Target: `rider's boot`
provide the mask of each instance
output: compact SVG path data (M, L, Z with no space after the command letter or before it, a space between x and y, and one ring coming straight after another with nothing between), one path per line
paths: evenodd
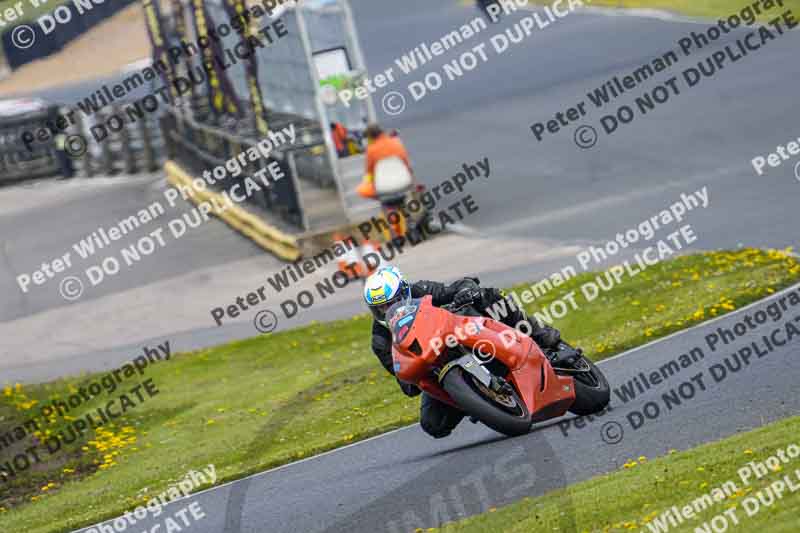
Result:
M581 348L575 348L563 341L560 341L557 349L546 351L544 351L553 366L555 367L568 368L574 368L583 355L583 352Z
M561 341L560 331L548 325L543 325L534 317L529 317L524 310L515 307L503 321L506 324L528 333L529 335L543 351L557 350Z
M573 367L582 356L582 349L573 347L561 338L560 331L548 325L542 325L536 319L525 316L524 318L530 325L530 336L537 344L554 366L568 368Z
M539 345L542 350L557 350L561 341L560 331L550 326L540 324L535 318L533 319L528 318L528 321L531 325L531 330L530 337Z
M507 314L500 320L505 324L516 328L521 331L526 331L555 366L571 366L581 357L582 351L571 346L562 340L559 330L548 325L543 325L534 317L529 317L524 310L517 306L513 299L504 297L502 293L496 289L487 289L483 295L483 305L485 309L490 308L502 299L506 299ZM525 327L523 323L529 326Z

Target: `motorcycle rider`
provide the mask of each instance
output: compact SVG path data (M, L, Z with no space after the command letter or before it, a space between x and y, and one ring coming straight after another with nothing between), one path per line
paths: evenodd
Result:
M357 189L358 194L366 198L376 198L375 187L375 171L377 164L380 160L392 157L396 157L403 161L409 172L413 175L408 153L404 145L397 135L386 133L377 123L370 123L365 130L365 136L368 141L365 156L365 173L361 184Z
M457 307L471 305L487 317L487 310L505 297L498 289L480 287L478 278L465 277L449 285L426 280L409 283L395 266L387 266L374 273L365 281L364 298L374 318L372 330L372 349L386 370L393 375L392 340L385 316L387 310L398 301L409 298L419 298L431 294L434 307L453 303ZM525 320L530 326L531 338L549 355L563 353L566 361L570 361L576 351L561 341L559 331L530 318L510 300L506 300L508 314L500 320L505 324L514 327ZM420 424L425 431L435 438L447 437L463 418L463 412L423 392L420 409ZM406 396L418 396L421 391L415 385L401 382L397 380ZM571 349L559 352L563 348Z

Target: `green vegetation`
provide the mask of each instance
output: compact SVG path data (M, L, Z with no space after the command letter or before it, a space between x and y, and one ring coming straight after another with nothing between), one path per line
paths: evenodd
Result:
M560 531L564 520L564 502L571 499L575 530L585 533L617 533L627 531L668 531L672 533L692 533L716 516L727 511L741 522L736 526L730 516L730 531L758 531L764 533L788 533L797 531L797 510L800 505L800 490L792 493L788 490L770 506L762 504L757 508L751 500L772 483L788 475L797 486L800 482L795 471L800 472L800 457L756 480L754 476L746 485L736 472L752 461L760 462L793 444L799 444L800 417L795 417L746 433L679 453L673 452L654 460L643 457L630 460L621 470L552 492L538 498L526 498L507 507L426 531L456 533L527 533L535 531ZM711 495L715 487L720 489L719 501L677 527L654 529L661 514L674 506L681 509L703 495ZM736 491L729 485L727 491L720 488L729 481L736 485ZM764 492L765 502L770 497ZM717 531L722 531L720 522Z
M744 1L740 0L585 0L583 5L601 7L633 8L646 9L655 9L669 11L688 16L701 17L716 19L732 15L748 5L752 5L755 0ZM783 0L783 8L777 4L765 15L758 16L759 20L768 20L782 13L788 9L792 10L796 17L800 18L800 0ZM537 4L552 4L551 0L536 0Z
M20 24L27 23L29 24L45 13L51 12L60 5L68 3L68 0L39 0L38 6L35 6L32 0L0 0L0 11L3 15L3 20L9 24L2 30L5 31ZM16 11L17 4L21 4L22 16L13 20L5 16L8 9L14 10L16 17L17 9Z
M160 393L130 410L127 414L56 455L0 485L0 531L52 532L65 531L123 513L146 501L141 492L157 493L192 470L214 463L221 483L416 422L419 400L406 398L370 352L370 317L365 314L346 320L310 326L180 355L148 368L146 376L154 381ZM579 307L557 323L567 338L583 345L594 359L601 359L742 306L800 280L800 262L782 252L745 249L740 251L703 253L663 262L621 283L591 302L577 296ZM42 405L56 398L64 399L89 379L84 377L25 387L11 384L0 392L0 436L36 414ZM599 274L587 273L568 280L535 303L543 306L594 279ZM77 418L129 389L129 385L109 396L104 394L67 414ZM41 425L40 440L64 428L68 422L55 416ZM31 444L29 438L14 448L0 450L0 465Z
M578 288L590 281L600 286L608 284L605 277L597 273L582 274L535 300L527 309L531 313L538 309L545 309L571 291L576 291L579 310L570 313L554 323L572 343L584 347L597 361L721 315L764 297L800 278L800 264L793 258L780 251L764 251L752 249L744 249L733 252L715 252L681 257L671 261L662 262L633 277L627 275L611 291L603 292L589 303ZM515 287L520 299L527 285ZM632 268L639 269L634 262Z

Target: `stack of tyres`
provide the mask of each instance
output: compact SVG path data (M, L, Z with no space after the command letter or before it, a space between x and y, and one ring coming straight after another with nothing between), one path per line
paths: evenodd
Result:
M58 160L52 136L45 142L36 142L26 145L22 140L23 133L42 129L58 112L57 106L48 104L40 100L30 99L0 100L0 185L20 180L61 175L61 165Z

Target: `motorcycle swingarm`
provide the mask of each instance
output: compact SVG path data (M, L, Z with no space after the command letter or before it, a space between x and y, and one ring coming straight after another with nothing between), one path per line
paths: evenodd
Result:
M450 362L442 368L438 375L439 384L441 383L448 372L457 366L461 368L475 377L487 388L491 388L492 379L492 375L480 362L473 354L467 354Z

